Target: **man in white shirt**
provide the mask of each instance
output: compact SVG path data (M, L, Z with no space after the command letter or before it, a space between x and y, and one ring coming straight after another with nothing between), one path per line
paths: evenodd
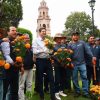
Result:
M50 56L49 55L49 51L47 47L45 45L44 41L43 41L45 37L46 33L46 29L44 28L40 28L39 31L39 35L37 39L33 42L33 54L35 55L36 59L36 67L37 75L38 83L39 91L38 91L40 96L40 100L44 100L43 84L43 74L45 70L47 72L45 73L49 76L48 77L50 84L50 88L51 100L56 100L55 97L54 83L53 72L53 71L50 60L49 61Z

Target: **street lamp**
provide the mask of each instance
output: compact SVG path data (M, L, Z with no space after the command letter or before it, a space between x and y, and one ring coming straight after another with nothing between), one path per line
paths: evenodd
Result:
M95 8L94 10L95 3L96 1L95 0L91 0L88 2L91 8L92 14L92 25L93 29L92 27L92 32L94 35L94 12Z
M0 0L0 18L2 15L2 4L3 0Z

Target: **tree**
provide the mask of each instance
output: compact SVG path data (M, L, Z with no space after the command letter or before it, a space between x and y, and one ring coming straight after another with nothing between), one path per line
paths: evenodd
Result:
M66 20L65 25L66 30L75 31L77 31L81 33L82 35L87 29L88 27L92 32L92 24L91 17L84 12L72 12L74 13L70 13L72 14L68 16Z
M16 26L17 27L19 23L20 20L22 20L22 8L21 1L19 0L4 0L1 2L0 11L0 27L3 28L8 28L10 26Z

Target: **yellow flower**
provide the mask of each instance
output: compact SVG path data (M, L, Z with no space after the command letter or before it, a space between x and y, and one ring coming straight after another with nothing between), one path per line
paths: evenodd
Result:
M54 55L57 55L59 53L55 52Z
M68 52L68 49L64 49L65 52Z
M46 39L44 40L45 46L48 46L49 42L49 39Z
M60 48L56 51L58 52L62 52L62 49Z

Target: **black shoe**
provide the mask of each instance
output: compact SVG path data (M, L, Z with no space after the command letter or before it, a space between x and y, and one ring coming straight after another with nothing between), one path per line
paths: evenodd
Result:
M57 100L55 96L52 96L50 100Z
M79 93L74 93L74 97L78 97L82 94Z
M44 100L44 97L40 97L40 100Z

